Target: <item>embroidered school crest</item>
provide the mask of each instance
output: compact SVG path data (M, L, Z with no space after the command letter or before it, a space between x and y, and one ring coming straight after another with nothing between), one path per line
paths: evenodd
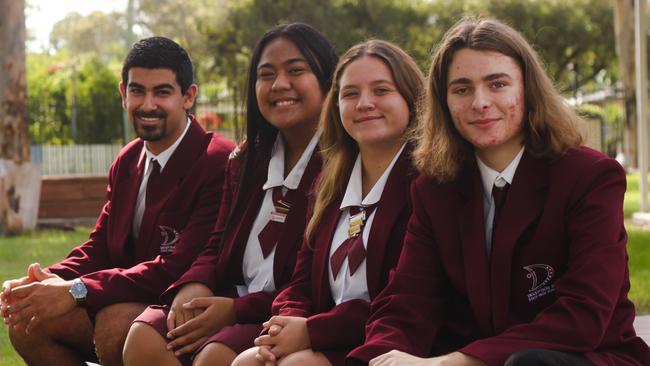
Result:
M526 271L526 278L531 280L531 286L528 292L528 301L531 302L547 294L555 291L554 284L551 283L554 277L554 269L552 266L545 264L531 264L522 268Z
M160 253L170 253L173 251L175 244L179 239L179 235L178 231L171 227L163 225L159 225L160 231L163 240L160 246Z

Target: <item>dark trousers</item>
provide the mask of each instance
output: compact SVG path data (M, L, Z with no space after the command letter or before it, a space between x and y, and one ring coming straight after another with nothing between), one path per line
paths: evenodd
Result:
M593 366L593 363L581 354L541 349L530 349L515 353L509 357L504 366Z

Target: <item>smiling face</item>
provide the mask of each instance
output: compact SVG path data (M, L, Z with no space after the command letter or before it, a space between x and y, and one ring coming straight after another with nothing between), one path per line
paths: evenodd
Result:
M344 69L339 82L340 86L338 100L341 119L344 127L347 132L357 143L362 151L365 145L390 149L401 145L404 140L403 136L409 121L409 109L407 103L396 87L392 73L386 64L376 57L364 56L352 62Z
M461 49L455 53L448 71L447 96L447 104L455 127L464 138L471 143L484 162L491 159L486 155L494 155L510 159L518 153L523 143L523 127L525 111L524 84L521 68L511 57L496 52Z
M152 153L157 154L163 151L173 144L183 132L186 121L186 112L193 104L197 91L196 85L192 84L183 96L174 72L169 69L153 69L134 67L128 71L128 85L120 84L120 89L123 105L126 110L137 135L147 142L147 146Z
M262 53L257 67L256 84L255 88L257 101L260 111L266 120L283 133L289 133L293 130L314 130L317 124L324 97L317 78L312 71L307 61L293 42L285 38L281 37L268 43Z

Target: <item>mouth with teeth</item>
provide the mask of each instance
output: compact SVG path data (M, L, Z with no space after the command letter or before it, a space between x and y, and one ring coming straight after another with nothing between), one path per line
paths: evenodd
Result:
M155 124L167 117L165 113L147 113L135 111L134 115L138 120L146 125L149 124Z
M285 107L297 104L299 100L295 99L279 99L281 100L276 100L272 102L272 105L276 107Z

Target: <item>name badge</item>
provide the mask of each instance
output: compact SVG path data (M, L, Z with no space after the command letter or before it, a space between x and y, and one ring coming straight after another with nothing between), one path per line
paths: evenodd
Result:
M284 223L286 219L286 213L278 212L271 212L270 217L270 221L282 223Z
M270 221L281 223L284 223L291 207L291 205L285 201L281 200L279 200L274 206L275 211L271 212L270 217Z

